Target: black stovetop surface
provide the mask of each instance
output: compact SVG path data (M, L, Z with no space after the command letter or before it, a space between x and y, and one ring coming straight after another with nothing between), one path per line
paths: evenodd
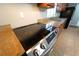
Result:
M21 28L14 29L15 34L16 34L20 41L22 45L26 51L32 47L37 43L43 38L51 32L52 31L47 30L46 28L45 30L45 24L33 24L33 25L21 27ZM52 30L56 29L54 28L54 26Z
M25 49L26 50L27 50L32 47L42 39L48 34L51 32L45 29L42 29L40 30L32 36L26 39L22 42L23 46Z

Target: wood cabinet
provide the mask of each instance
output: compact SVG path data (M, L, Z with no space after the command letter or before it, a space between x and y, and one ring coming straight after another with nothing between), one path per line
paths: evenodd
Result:
M13 31L10 25L6 25L4 26L0 26L0 56L14 56L21 55L25 52L23 47L22 46L20 42Z
M49 9L47 8L54 8L55 4L56 3L38 3L37 5L39 5L37 6L44 9L45 8Z

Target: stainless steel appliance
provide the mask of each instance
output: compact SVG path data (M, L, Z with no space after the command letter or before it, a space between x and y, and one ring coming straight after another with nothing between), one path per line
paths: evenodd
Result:
M31 48L30 49L26 51L26 54L29 56L43 56L47 54L50 50L50 48L51 50L54 45L56 41L58 33L58 28L56 28L52 26L48 27L50 28L44 29L45 32L45 30L50 31L42 38L41 39L41 40ZM51 29L52 29L52 30L51 31ZM44 36L44 33L43 34Z
M33 24L33 25L21 27L22 28L18 28L14 30L17 36L20 40L20 41L26 52L25 51L25 56L27 54L29 56L42 56L47 54L54 45L55 44L58 32L58 28L55 27L47 24L48 25L44 24Z

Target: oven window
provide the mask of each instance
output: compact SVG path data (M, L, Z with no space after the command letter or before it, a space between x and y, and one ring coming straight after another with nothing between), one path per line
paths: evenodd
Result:
M54 31L46 40L48 44L52 41L55 36L55 35Z

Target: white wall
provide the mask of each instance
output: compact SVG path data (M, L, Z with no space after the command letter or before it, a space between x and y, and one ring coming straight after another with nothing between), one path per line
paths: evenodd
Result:
M79 4L77 4L76 7L75 11L71 19L70 24L72 26L79 26Z
M51 8L47 9L47 18L54 17L56 17L56 7L57 5L56 2L54 8Z
M56 2L54 8L49 8L47 11L47 18L54 17L59 17L60 13L56 11L58 10L56 10L57 8L57 4Z
M53 8L44 9L40 8L41 16L44 18L57 17L59 17L60 14L57 12L56 13L57 3L55 3L55 7Z
M43 10L40 10L41 14L41 15L43 18L47 18L47 9Z
M36 23L37 23L37 20L41 18L42 18L40 14L40 13L39 9L38 9L36 4L0 4L0 25L2 25L11 24L12 28L14 28L22 26L31 24Z

